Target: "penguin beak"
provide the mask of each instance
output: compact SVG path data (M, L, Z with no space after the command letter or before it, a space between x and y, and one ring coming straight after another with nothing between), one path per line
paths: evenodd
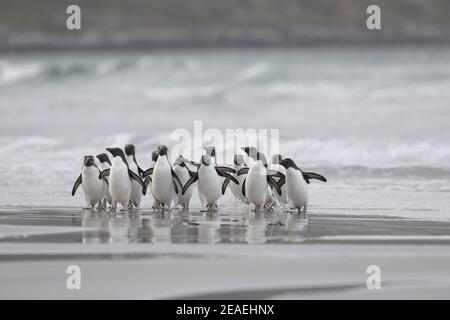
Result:
M163 145L163 147L162 145L159 149L159 155L163 155L162 156L166 155L168 150L167 151L167 147Z

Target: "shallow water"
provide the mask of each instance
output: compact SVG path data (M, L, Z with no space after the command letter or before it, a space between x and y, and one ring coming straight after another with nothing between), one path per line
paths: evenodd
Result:
M385 213L392 210L388 208L365 210L360 215L361 210L346 209L347 215L320 212L325 210L314 209L306 216L279 210L273 212L249 213L247 208L224 209L217 213L204 213L195 208L189 211L177 210L163 212L159 211L142 210L136 213L115 213L63 208L9 208L0 210L0 242L17 243L69 243L82 244L107 243L111 244L140 243L166 244L175 243L229 244L312 243L380 243L409 244L413 243L446 244L450 243L450 222L438 222L387 217ZM133 257L133 250L128 253Z

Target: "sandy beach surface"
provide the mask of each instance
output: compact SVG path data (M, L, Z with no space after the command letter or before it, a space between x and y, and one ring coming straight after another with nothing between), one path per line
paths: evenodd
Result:
M83 211L77 208L56 208L7 207L0 209L0 284L0 299L291 299L416 299L441 299L450 297L450 235L450 222L410 219L377 215L357 214L345 215L320 213L318 207L305 218L280 211L258 214L250 213L244 208L227 209L218 214L208 215L192 208L190 213L175 210L165 213L144 210L133 216ZM68 290L66 286L66 270L71 264L81 267L81 290ZM368 290L366 283L368 277L367 268L371 265L378 265L381 271L381 289Z

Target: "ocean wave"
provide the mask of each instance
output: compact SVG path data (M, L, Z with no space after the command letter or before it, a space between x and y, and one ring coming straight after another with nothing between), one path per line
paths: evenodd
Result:
M304 139L294 139L281 143L281 152L297 159L300 163L320 165L347 166L384 167L424 166L425 167L446 167L450 166L450 144L434 142L420 142L410 143L406 142L390 143L367 141Z
M43 69L41 65L36 63L15 64L8 62L4 61L0 61L0 85L4 85L11 84L31 79L41 74Z
M9 61L8 60L0 61L0 85L7 85L16 84L27 81L40 79L51 80L58 80L69 77L76 76L102 76L126 69L136 67L137 63L132 61L116 59L109 59L98 61L68 60L70 61L60 60L51 61L39 60L35 62Z
M279 148L279 152L286 157L292 158L301 167L345 168L351 172L363 175L367 168L372 169L371 174L383 177L384 174L404 176L411 174L427 175L437 177L441 174L447 174L450 167L450 144L443 142L394 142L388 143L383 141L303 138L299 139L287 139L282 137ZM107 136L64 137L60 138L41 136L4 136L0 138L0 155L6 155L11 154L20 158L24 155L38 157L50 152L54 155L60 154L66 156L84 150L88 151L103 150L108 146L121 146L127 143L134 143L138 148L138 154L150 154L154 147L161 143L171 146L178 145L178 141L171 141L171 132L160 132L150 136L127 133L119 133ZM224 161L229 158L228 153L234 155L236 147L234 143L216 144L218 160ZM266 154L269 159L271 155L270 149ZM187 150L187 154L192 151L196 150Z

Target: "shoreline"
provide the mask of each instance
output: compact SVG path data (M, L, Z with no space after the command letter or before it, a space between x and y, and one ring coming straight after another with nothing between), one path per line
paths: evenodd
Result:
M265 214L259 215L244 213L236 209L223 210L223 214L208 216L194 209L188 214L176 211L165 214L144 212L132 217L127 216L105 217L72 209L60 209L0 208L0 235L5 227L15 226L20 233L0 240L0 299L164 299L337 299L442 299L450 295L450 250L450 222L438 222L370 215L330 215L317 213L317 208L305 219L296 219L295 215ZM82 271L82 290L66 290L66 269L71 265L78 265ZM381 268L381 290L369 290L366 286L367 268L374 264ZM32 235L35 228L48 228L40 235Z
M277 49L292 50L304 48L384 48L413 47L446 47L450 46L450 37L446 36L432 38L422 37L389 38L380 40L369 37L358 39L300 39L297 41L260 41L252 39L245 39L237 41L205 41L201 40L173 41L151 41L147 40L118 43L114 41L107 41L95 43L91 43L64 41L59 42L47 41L38 43L14 44L7 44L0 45L0 54L16 53L14 54L68 52L100 52L109 50L117 52L123 51L126 52L138 51L159 52L163 51L218 50L234 50Z
M145 259L124 259L104 260L79 260L76 256L66 259L51 259L39 261L18 261L2 262L0 298L5 299L191 299L316 299L417 299L443 299L450 294L449 272L447 267L450 262L448 246L374 245L260 245L251 246L231 245L168 245L133 245L153 256ZM102 245L85 246L57 244L45 247L47 252L78 251L115 252L130 249L120 245L110 246ZM82 269L82 290L67 290L65 286L66 278L65 269L74 263ZM366 283L368 275L365 269L374 264L379 265L382 271L381 290L367 290ZM17 250L16 246L0 243L0 252ZM20 251L34 254L43 245L36 245ZM172 253L168 256L161 253Z

